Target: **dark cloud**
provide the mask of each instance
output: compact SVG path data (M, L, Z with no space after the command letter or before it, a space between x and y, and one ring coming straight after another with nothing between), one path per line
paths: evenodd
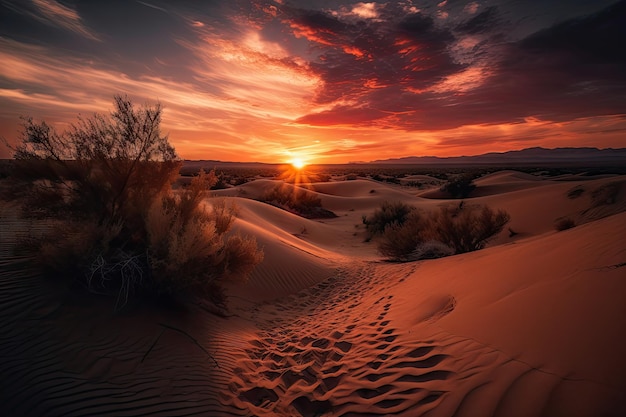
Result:
M624 65L626 61L626 53L623 53L624 42L626 41L626 1L621 1L590 17L569 20L538 32L520 42L520 48L526 52L538 55L546 55L557 54L563 62L569 65L576 60L586 61L592 65L607 64Z
M371 123L384 117L387 112L403 111L411 107L409 101L401 102L399 106L384 95L391 93L425 89L462 69L464 65L455 62L447 47L456 40L450 31L438 26L431 17L420 13L408 12L398 5L388 4L379 10L379 17L369 19L345 12L341 14L317 11L313 12L286 7L281 8L283 22L298 36L305 37L309 40L318 54L309 65L310 69L322 78L323 84L316 94L315 101L320 104L338 102L333 109L303 117L301 123L322 124L342 123L348 118L354 123Z
M620 52L621 45L626 44L626 1L621 1L599 13L566 21L536 33L520 41L493 45L488 42L478 46L483 49L492 48L487 67L483 69L486 78L474 88L463 88L463 79L467 66L456 63L447 48L456 40L450 32L435 25L430 17L414 13L400 20L369 23L358 33L362 36L378 36L375 43L387 45L383 55L374 48L367 51L370 59L358 59L339 54L312 66L326 82L320 96L327 100L351 97L360 108L356 115L365 124L395 124L397 128L410 130L447 129L472 124L520 123L529 117L558 121L609 114L626 114L626 55ZM468 33L479 33L487 30L498 18L497 10L490 7L456 29ZM301 118L300 122L326 125L343 119L339 113L350 110L342 104L330 110ZM459 78L457 88L439 88L437 83L448 78ZM367 80L375 80L379 88L366 88ZM482 64L478 58L473 64Z
M475 16L457 26L455 29L460 32L467 34L479 34L493 31L495 27L498 27L501 23L500 15L496 6L491 6Z
M606 114L616 114L626 112L626 56L618 50L626 41L626 2L622 1L595 15L567 21L534 34L515 44L510 44L496 70L496 75L486 84L468 97L469 103L488 100L502 104L500 112L513 118L536 115L555 120Z

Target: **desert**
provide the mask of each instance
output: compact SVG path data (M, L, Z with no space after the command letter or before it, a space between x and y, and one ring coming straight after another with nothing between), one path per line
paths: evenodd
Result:
M175 416L228 417L626 417L626 0L308 0L90 0L0 0L0 417Z
M111 300L41 278L26 255L16 255L12 247L28 227L45 227L45 222L20 219L11 204L3 204L2 231L3 409L14 415L150 415L357 416L367 415L444 416L569 416L622 415L625 411L625 315L624 246L626 196L623 175L536 175L508 169L477 177L473 194L461 200L441 197L440 187L415 188L360 176L352 181L335 174L328 182L291 184L281 179L253 178L243 184L213 191L205 203L224 199L238 208L232 231L254 236L265 255L246 281L227 284L228 309L219 315L202 303L180 306L131 305L114 313ZM398 201L427 211L451 204L479 204L508 211L511 221L482 250L433 259L393 263L379 254L375 241L367 241L364 219L387 201ZM271 187L299 187L316 196L336 217L313 220L259 200ZM555 221L566 217L575 221L575 227L556 231ZM610 199L599 201L597 195L610 190Z

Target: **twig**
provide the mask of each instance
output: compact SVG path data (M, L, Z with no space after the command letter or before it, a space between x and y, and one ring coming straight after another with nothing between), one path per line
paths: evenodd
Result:
M199 341L185 331L176 327L163 323L157 323L161 326L168 329L173 330L182 334L186 336L192 341L211 358L217 367L220 368L219 364L212 354L211 356L211 354L198 342Z
M156 345L163 333L164 333L165 329L161 329L161 331L157 337L147 351L146 351L141 360L140 363L143 363L146 358Z

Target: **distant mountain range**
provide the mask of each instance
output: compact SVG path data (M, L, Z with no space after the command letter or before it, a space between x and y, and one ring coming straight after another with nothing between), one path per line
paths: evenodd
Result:
M626 148L612 149L614 148L601 149L588 147L574 148L562 148L548 149L540 147L534 147L521 150L498 153L494 152L473 156L447 157L425 156L419 157L415 156L372 161L367 164L408 165L439 165L443 164L456 165L485 165L512 164L516 165L559 164L595 165L620 164L626 165Z

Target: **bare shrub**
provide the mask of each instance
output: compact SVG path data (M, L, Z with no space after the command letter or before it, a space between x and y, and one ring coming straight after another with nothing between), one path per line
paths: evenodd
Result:
M218 285L220 279L249 272L263 257L253 238L244 237L225 237L234 220L234 208L218 201L209 211L204 202L210 189L217 181L215 174L201 171L184 190L174 194L171 185L177 177L180 163L166 136L160 134L161 106L135 108L127 98L115 96L115 110L109 115L96 115L86 119L82 118L66 132L59 134L44 122L36 123L31 119L24 119L21 145L14 149L16 159L13 169L13 195L20 200L24 213L54 219L60 225L41 238L35 248L44 267L54 271L69 272L91 291L117 294L116 308L123 306L131 294L175 294L185 293L215 299L215 294L223 294Z
M227 205L224 200L216 200L210 209L201 204L215 179L213 173L205 174L202 170L199 175L192 180L189 187L177 194L170 194L153 203L146 220L149 261L153 274L157 292L163 294L192 293L210 299L219 304L223 304L223 292L215 290L224 279L238 276L245 277L263 258L263 252L259 251L254 238L235 235L226 239L225 235L229 232L234 221L235 207Z
M141 213L146 211L154 197L168 187L177 174L180 164L166 137L160 134L161 106L135 109L129 99L115 96L115 109L109 116L97 114L90 118L81 118L65 132L60 134L44 122L36 123L30 118L23 119L22 143L15 149L15 162L14 171L15 185L21 189L21 195L26 199L23 207L27 213L31 208L43 215L56 217L69 215L82 218L96 218L99 224L113 224L124 218L125 229L136 228L141 222ZM53 204L37 204L43 199L52 198L51 194L63 197L55 199Z
M456 253L463 253L478 250L483 248L490 238L498 234L509 221L510 217L506 212L501 210L494 212L491 208L487 207L461 205L454 207L442 207L438 212L434 212L432 217L433 225L436 235L440 241L454 249Z
M386 201L369 217L363 217L362 221L366 228L369 239L375 236L382 235L389 226L394 225L401 226L408 219L410 214L415 210L415 207L401 202L390 202Z
M223 252L224 254L221 271L223 277L238 277L247 276L252 270L254 266L263 260L264 256L262 251L257 250L257 240L249 236L243 236L239 234L234 234L227 239Z
M477 187L473 182L476 177L475 174L469 173L464 173L454 177L442 186L440 190L449 194L454 198L465 198L469 196L472 191Z
M335 213L323 208L321 200L316 194L307 190L290 185L284 184L275 187L271 189L262 196L260 200L276 206L306 218L328 218L337 217Z
M607 205L614 204L617 200L617 196L618 196L623 183L617 182L613 182L611 183L605 184L597 188L593 191L591 195L592 201L591 207L598 207L603 205Z
M405 261L440 257L482 249L489 239L499 233L510 218L506 212L502 211L495 212L488 207L460 205L453 207L443 207L439 210L427 215L412 207L405 216L406 207L397 204L393 210L387 203L387 209L377 211L379 218L388 220L384 231L378 240L378 249L381 254L391 259ZM391 216L383 217L382 213L391 213L401 214L395 218L400 220L393 221Z
M576 186L568 191L567 194L568 198L571 199L575 199L579 197L583 194L585 190L584 188L580 186Z
M406 217L402 222L393 222L387 225L382 235L378 241L378 250L382 255L394 260L399 260L403 261L420 259L423 254L418 248L422 248L425 243L431 241L433 236L431 225L428 216L421 212L412 208Z
M555 230L560 231L570 229L576 226L576 224L574 220L568 217L566 217L557 220L554 225Z
M415 249L411 255L411 258L416 260L423 259L434 259L454 255L455 252L453 248L439 241L435 240L429 240L419 244Z

